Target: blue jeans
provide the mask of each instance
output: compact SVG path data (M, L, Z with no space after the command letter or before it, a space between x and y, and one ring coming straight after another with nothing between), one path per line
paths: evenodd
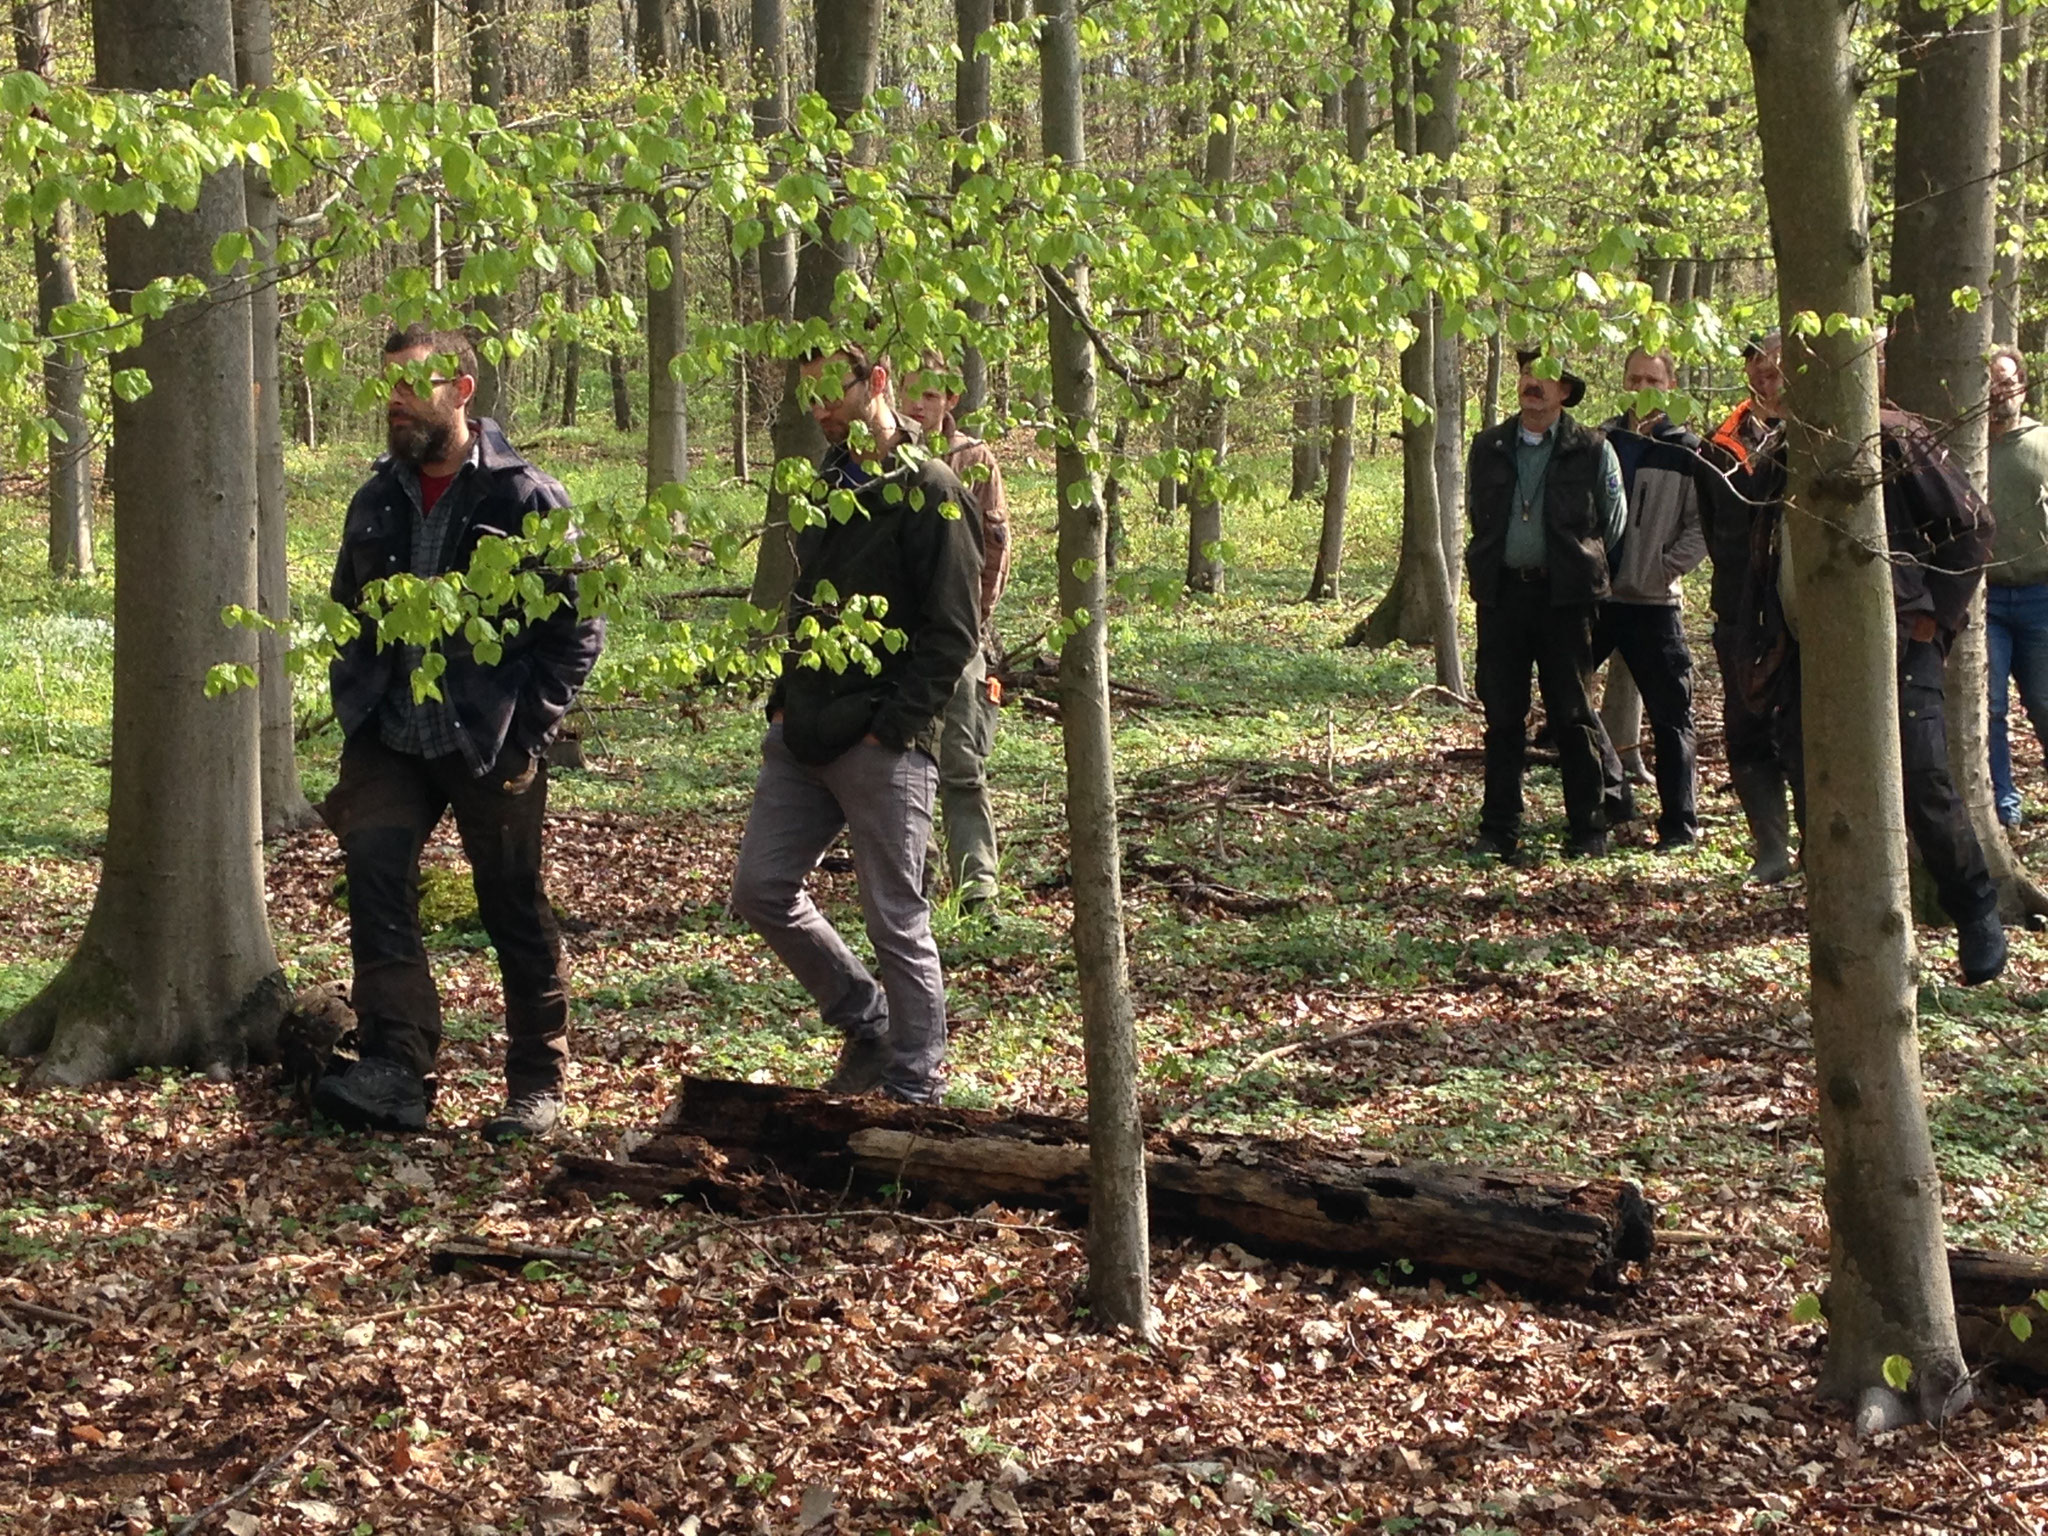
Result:
M2048 584L1986 587L1986 615L1989 686L1989 764L2000 822L2016 824L2022 799L2014 782L2008 725L2008 678L2017 683L2021 702L2038 738L2048 749Z

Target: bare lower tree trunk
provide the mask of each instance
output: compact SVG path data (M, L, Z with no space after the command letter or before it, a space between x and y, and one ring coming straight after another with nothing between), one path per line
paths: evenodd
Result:
M431 105L440 102L442 87L440 67L441 21L442 0L413 0L413 46L418 68L417 87L421 102ZM440 200L434 198L429 229L420 242L420 264L430 273L433 286L438 289L446 284L447 268Z
M1340 601L1342 594L1341 573L1345 532L1354 463L1357 395L1346 393L1333 397L1329 406L1331 424L1317 561L1307 596L1310 601Z
M615 430L621 433L631 432L635 424L629 380L623 356L617 347L606 348L606 361ZM603 242L599 240L595 276L600 300L609 305L615 294L610 259Z
M260 853L258 696L246 688L206 699L205 676L214 663L256 664L254 636L222 627L223 606L257 604L257 541L249 313L246 303L197 301L145 324L140 343L113 364L144 369L155 387L140 401L115 400L110 464L119 533L116 549L113 754L107 840L98 892L79 946L58 976L0 1029L0 1045L13 1054L43 1054L39 1079L80 1084L154 1064L229 1069L268 1048L287 996L267 928ZM201 77L233 78L235 66L230 0L100 0L92 15L98 86L109 91L187 90ZM165 206L149 226L133 214L109 219L105 239L107 283L115 295L135 294L164 274L218 281L211 259L216 240L247 225L242 175L232 168L206 178L191 213Z
M1437 484L1440 542L1449 602L1454 612L1459 589L1459 567L1454 552L1462 549L1464 518L1464 454L1468 434L1463 361L1463 338L1446 323L1444 304L1439 298L1431 305L1434 331L1435 475ZM1462 683L1453 686L1462 693Z
M1060 665L1075 947L1083 1017L1090 1143L1089 1291L1092 1306L1104 1322L1152 1340L1158 1323L1149 1298L1149 1244L1143 1127L1139 1108L1135 1028L1125 960L1108 674L1104 516L1095 475L1095 361L1090 341L1063 304L1049 307L1049 351L1060 432L1057 446L1059 591L1062 613L1086 613L1087 621L1064 645ZM1047 157L1072 167L1084 163L1077 0L1039 0L1044 145ZM1088 265L1078 258L1065 269L1066 282L1085 305Z
M2028 219L2027 176L2033 124L2028 70L2023 61L2032 39L2031 12L2020 8L2016 0L2006 0L2002 7L1999 179L1999 214L1995 243L2004 248L1995 255L1992 340L2001 344L2016 344L2023 305L2022 277L2025 261L2025 232Z
M51 437L48 452L48 562L52 575L92 576L95 570L92 536L93 483L89 425L84 414L86 366L71 346L52 344L43 361L45 406L60 435ZM51 337L55 312L79 298L73 251L76 224L71 202L62 201L55 208L47 228L37 228L33 241L39 335ZM54 52L53 0L15 0L13 11L17 65L22 71L49 76Z
M955 126L959 138L972 144L991 115L992 83L991 59L977 50L978 41L994 26L994 0L954 0L956 40L961 55L956 69ZM981 410L987 398L987 368L981 349L973 344L966 345L959 360L961 383L958 416L968 418ZM962 306L969 319L979 324L987 320L987 305L970 299ZM966 165L956 163L951 180L956 192L971 175Z
M1831 1243L1828 1347L1820 1391L1883 1411L1887 1357L1910 1359L1919 1412L1942 1420L1963 1373L1943 1242L1941 1181L1933 1159L1919 1068L1890 585L1880 504L1875 361L1867 343L1848 331L1801 338L1789 322L1798 313L1868 317L1873 304L1857 106L1863 76L1851 44L1849 10L1836 0L1752 0L1744 21L1757 92L1765 188L1773 226L1786 345L1789 484L1786 523L1802 639L1807 826L1827 830L1807 840L1812 1018Z
M274 262L279 219L278 201L264 169L252 164L245 170L245 200L256 265L250 311L258 533L258 611L277 627L258 634L262 827L267 837L311 826L318 818L301 790L296 760L296 726L291 675L286 665L292 609L287 560L288 523L281 400L279 296ZM273 79L271 0L233 0L237 81L246 88L269 89Z
M1228 439L1228 396L1207 383L1197 391L1192 411L1198 463L1187 479L1188 536L1185 586L1192 592L1218 594L1224 590L1222 507ZM1227 37L1212 46L1209 55L1211 96L1203 174L1206 185L1219 205L1235 175L1237 136L1233 47ZM1234 25L1237 14L1233 0L1218 11L1227 26ZM1223 216L1223 209L1212 205L1211 218Z
M1957 306L1951 296L1966 287L1983 293L1994 281L1996 220L1993 200L1982 194L1999 165L1999 30L1994 15L1967 16L1951 27L1934 12L1901 16L1909 39L1898 96L1892 288L1915 299L1896 317L1888 350L1890 395L1902 408L1929 419L1981 493L1987 485L1986 355L1991 343L1992 312L1986 305ZM1980 595L1971 628L1959 637L1948 659L1945 693L1954 779L2000 891L2002 911L2009 916L2048 909L2048 898L2016 860L1997 814L1988 771L1987 664Z
M650 497L663 486L684 479L689 468L687 389L675 368L688 348L688 290L684 275L685 234L682 203L664 194L654 201L660 226L647 239L646 339L648 392L646 466L646 488ZM651 84L668 76L678 64L666 0L637 0L636 57L642 80Z
M816 0L816 89L842 125L852 118L874 91L878 66L882 0ZM820 212L821 234L804 245L797 256L793 309L795 319L831 318L838 275L851 266L855 253L847 242L830 237L831 207ZM788 494L771 491L750 599L757 607L779 609L786 603L796 573ZM798 396L798 365L792 360L785 371L784 393L772 432L776 459L820 457L824 446L822 435ZM851 163L867 164L873 150L866 135L857 137L851 153Z
M1311 376L1298 381L1293 405L1291 469L1289 500L1305 500L1313 496L1322 479L1327 443L1324 400L1321 377Z
M509 431L512 427L514 358L502 346L511 316L510 296L503 293L485 293L474 296L473 305L485 320L479 341L477 382L470 406L471 413L496 420ZM502 113L507 103L508 79L503 22L503 0L463 0L471 102Z

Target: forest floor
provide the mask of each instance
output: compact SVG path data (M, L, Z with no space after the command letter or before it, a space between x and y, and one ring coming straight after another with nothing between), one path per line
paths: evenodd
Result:
M1711 678L1702 698L1704 845L1668 860L1634 839L1604 862L1563 862L1555 773L1532 775L1532 810L1551 855L1527 869L1467 860L1479 793L1477 716L1431 700L1427 657L1336 649L1361 607L1303 605L1315 512L1270 498L1242 512L1228 598L1118 612L1114 670L1158 699L1119 714L1123 833L1132 852L1298 906L1257 918L1189 905L1141 874L1126 889L1147 1113L1209 1129L1296 1133L1424 1157L1639 1180L1668 1233L1645 1271L1598 1304L1514 1296L1489 1283L1288 1265L1180 1241L1153 1250L1162 1342L1146 1349L1091 1325L1080 1237L1031 1213L841 1210L747 1224L692 1210L554 1203L544 1192L557 1152L609 1153L652 1123L685 1071L815 1084L834 1058L798 990L723 907L760 722L743 704L600 713L588 768L557 777L548 851L572 955L577 1057L567 1133L539 1148L486 1149L471 1129L498 1092L497 982L449 832L432 846L425 901L450 1027L435 1127L419 1137L347 1136L310 1120L260 1072L224 1083L159 1071L84 1091L0 1087L0 1529L276 1532L1029 1532L2040 1531L2048 1504L2048 1402L1997 1380L1943 1433L1911 1427L1862 1442L1814 1392L1824 1333L1792 1309L1824 1283L1826 1243L1805 1011L1801 888L1745 889L1742 826L1720 759ZM0 1012L54 974L90 910L104 800L110 586L42 582L32 512L15 496L0 523ZM1005 710L994 766L1006 888L993 921L937 912L953 1005L951 1102L1079 1114L1084 1086L1065 898L1057 728L1023 706ZM1922 1047L1953 1240L2048 1251L2048 944L2019 934L2006 978L1969 994L1955 988L1952 938L1923 930ZM268 850L272 924L295 985L347 975L337 849L317 830ZM319 587L356 458L295 459L299 586ZM1050 496L1018 466L1022 564L1004 627L1024 638L1050 605ZM1359 489L1352 590L1373 593L1391 558L1393 465L1379 461ZM470 1235L580 1252L512 1274L433 1274L436 1245ZM611 445L567 437L540 450L585 497L633 473ZM1174 572L1176 535L1144 511L1133 525L1132 564ZM316 799L333 775L332 729L306 741L306 779ZM822 873L827 909L856 929L850 875ZM2047 815L2039 753L2025 744L2021 768ZM620 651L657 641L653 625L615 634Z

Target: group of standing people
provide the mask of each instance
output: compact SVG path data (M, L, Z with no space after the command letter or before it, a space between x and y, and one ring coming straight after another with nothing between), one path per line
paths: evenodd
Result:
M1605 854L1609 831L1636 816L1623 757L1635 740L1614 741L1590 695L1595 668L1618 652L1649 718L1658 798L1657 849L1675 852L1697 838L1697 760L1691 661L1680 620L1679 580L1710 558L1714 648L1723 683L1725 744L1731 780L1756 845L1749 879L1774 884L1793 873L1792 824L1804 811L1798 608L1788 537L1779 336L1755 337L1743 353L1750 393L1705 443L1658 412L1631 410L1589 430L1570 416L1586 386L1570 369L1543 367L1538 351L1520 353L1519 413L1475 439L1468 469L1468 574L1478 613L1477 685L1485 714L1486 784L1475 853L1511 859L1521 855L1522 777L1533 665L1563 780L1570 856ZM2026 367L2017 352L2003 348L1990 359L1993 438L1988 507L1926 422L1887 405L1880 414L1884 511L1896 621L1901 753L1908 829L1958 935L1958 965L1968 985L1998 976L2008 953L1995 884L1950 774L1943 686L1944 660L1988 577L1987 625L1991 664L1991 768L2002 820L2015 825L2021 814L2006 730L2008 675L2016 677L2029 718L2048 742L2048 431L2022 413ZM1636 350L1628 358L1623 386L1634 402L1675 392L1672 358Z
M985 775L999 695L988 664L992 615L1008 574L1008 524L1000 469L989 449L957 428L947 366L934 354L919 357L899 409L887 360L849 343L802 363L802 390L829 446L818 472L823 501L853 497L798 534L791 618L834 625L850 599L879 600L901 646L875 648L876 670L820 667L817 656L791 653L767 702L761 765L734 875L733 904L803 984L843 1042L831 1089L924 1103L938 1098L946 1035L945 993L927 893L936 800L945 813L946 859L962 910L984 909L996 894L997 846ZM481 661L466 632L448 637L436 689L416 688L423 652L383 642L372 623L338 649L329 678L345 742L338 784L320 809L342 846L347 883L358 1051L314 1084L316 1107L348 1127L420 1130L433 1104L442 1015L419 924L420 854L442 817L452 813L503 979L507 1035L505 1103L480 1129L493 1142L546 1136L564 1112L568 1013L558 928L543 885L541 832L548 781L547 750L603 647L602 619L580 616L566 578L552 575L550 611L505 626L500 656ZM350 503L330 596L353 614L375 581L404 574L426 579L464 570L484 537L518 537L527 516L568 505L563 487L512 450L496 423L469 415L478 364L463 334L415 326L388 339L387 450ZM809 896L806 878L843 830L855 854L860 902L879 977L858 959Z

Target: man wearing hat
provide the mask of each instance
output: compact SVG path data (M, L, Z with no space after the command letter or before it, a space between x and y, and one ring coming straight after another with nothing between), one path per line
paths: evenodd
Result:
M1478 614L1477 687L1485 715L1485 792L1475 853L1511 858L1518 852L1522 815L1522 779L1533 666L1558 752L1572 857L1605 854L1608 822L1603 806L1602 734L1589 697L1595 608L1609 593L1609 552L1618 545L1626 523L1626 504L1619 461L1611 445L1568 414L1584 396L1585 381L1565 368L1548 378L1537 373L1541 351L1519 351L1519 415L1479 434L1470 451L1467 480L1471 533L1466 552L1467 573Z

